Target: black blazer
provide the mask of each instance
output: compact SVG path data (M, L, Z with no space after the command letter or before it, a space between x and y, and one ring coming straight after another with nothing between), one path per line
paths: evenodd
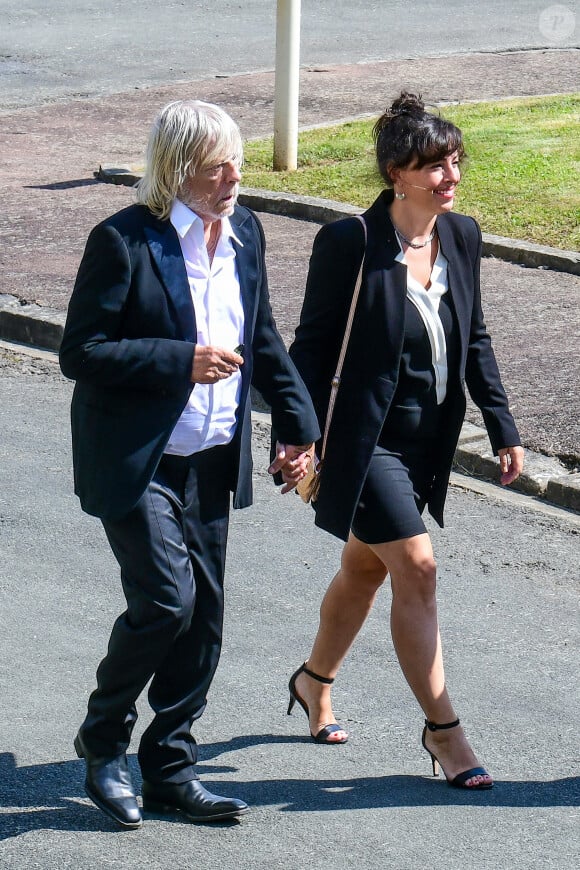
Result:
M368 236L362 285L328 439L319 497L316 503L316 524L346 541L368 468L397 384L403 342L406 289L406 267L394 259L400 250L388 210L394 193L386 189L364 215ZM441 250L448 261L449 289L459 328L460 370L449 373L447 405L450 411L433 462L433 484L428 510L443 526L443 509L452 461L465 413L465 383L482 414L494 450L520 444L482 313L479 280L482 234L474 219L451 213L436 218ZM357 219L349 218L324 226L315 238L300 323L290 353L313 398L321 430L325 422L331 383L337 363L356 277L364 251L363 229Z
M178 237L169 220L158 220L144 206L132 205L95 227L89 237L70 302L59 358L64 375L76 381L71 410L75 488L85 512L111 520L123 516L137 503L150 481L176 423L194 386L190 381L196 337L195 315ZM320 433L310 399L277 331L270 308L264 257L265 242L261 225L252 211L238 206L230 219L241 246L234 241L245 319L241 394L235 439L238 461L231 488L234 492L234 507L244 507L252 503L251 413L250 384L254 385L270 405L280 439L293 444L311 443Z

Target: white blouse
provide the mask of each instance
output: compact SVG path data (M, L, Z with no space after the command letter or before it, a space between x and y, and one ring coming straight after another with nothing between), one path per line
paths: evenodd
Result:
M425 289L411 274L407 268L407 297L416 307L424 323L431 347L432 362L435 378L436 395L438 404L442 403L446 397L448 373L446 340L443 326L439 313L439 305L441 298L448 290L447 268L448 264L440 248L431 271L429 291ZM406 264L402 247L400 253L394 258L399 262Z

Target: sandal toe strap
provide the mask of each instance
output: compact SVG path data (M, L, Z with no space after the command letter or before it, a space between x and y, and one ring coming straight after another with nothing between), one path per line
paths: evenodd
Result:
M326 738L333 734L345 730L337 723L333 723L323 726L318 733L313 737L316 742L324 743L328 742L333 743L338 742L336 743L346 742L346 740L338 741L330 741Z
M473 777L480 775L483 776L489 776L488 772L482 767L474 767L463 772L457 775L450 783L452 786L462 788L491 788L491 783L483 783L473 786L465 786L466 781Z

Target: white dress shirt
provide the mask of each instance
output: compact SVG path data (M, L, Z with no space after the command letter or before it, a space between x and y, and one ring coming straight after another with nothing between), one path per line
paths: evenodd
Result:
M198 344L218 346L233 350L244 341L244 316L233 239L240 244L227 217L221 218L221 232L211 265L204 239L204 228L202 219L177 198L170 213L170 220L178 235L185 263L195 314ZM227 444L233 438L241 388L241 372L239 371L214 384L195 384L187 404L173 431L165 450L169 454L186 456L219 445Z
M424 323L431 347L433 369L434 369L437 403L441 404L444 400L446 395L448 374L446 341L444 330L439 314L439 305L441 298L448 290L447 267L447 261L439 248L437 256L432 268L429 291L425 289L411 274L407 268L407 296L417 309ZM402 247L400 252L394 259L406 265Z

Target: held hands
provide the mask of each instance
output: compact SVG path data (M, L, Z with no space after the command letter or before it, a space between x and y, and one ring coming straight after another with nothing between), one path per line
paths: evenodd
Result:
M194 351L191 378L191 383L212 384L229 377L238 370L244 361L242 357L234 351L209 345L205 346L197 344Z
M501 484L505 486L510 484L517 479L523 469L524 463L524 449L520 446L501 448L498 452L500 462L501 478Z
M310 460L314 450L314 444L302 445L281 444L278 440L276 443L276 457L268 469L268 472L273 475L280 472L284 483L281 493L284 494L292 490L297 484L306 474Z

